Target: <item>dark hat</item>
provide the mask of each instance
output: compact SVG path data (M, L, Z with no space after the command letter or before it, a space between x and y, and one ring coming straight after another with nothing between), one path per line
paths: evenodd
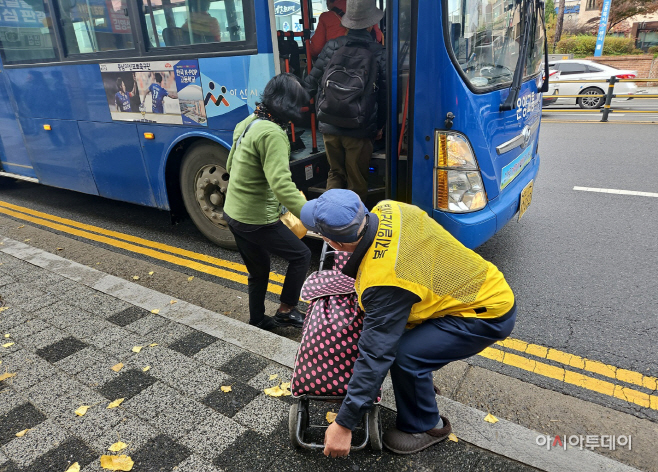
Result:
M363 29L376 25L383 17L385 13L376 6L376 0L348 0L345 13L341 20L342 25L346 28L351 29Z
M349 243L357 241L359 237L359 229L368 211L357 194L349 190L333 189L325 192L317 199L309 201L302 207L300 218L302 222L307 229L318 233L333 241L345 243Z

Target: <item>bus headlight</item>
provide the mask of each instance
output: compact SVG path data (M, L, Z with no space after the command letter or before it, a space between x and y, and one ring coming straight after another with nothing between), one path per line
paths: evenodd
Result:
M478 165L471 147L465 136L455 132L435 131L435 208L443 211L461 213L476 211L482 209L486 204L487 199Z

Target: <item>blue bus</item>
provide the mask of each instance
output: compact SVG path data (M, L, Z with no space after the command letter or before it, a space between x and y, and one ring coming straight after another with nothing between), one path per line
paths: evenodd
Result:
M304 39L312 34L314 19L325 6L310 0L0 0L0 175L166 210L175 218L188 215L206 237L226 248L234 244L221 213L228 180L225 165L235 124L251 113L266 82L284 67L283 53L294 74L306 74ZM544 6L540 0L379 0L386 15L380 26L385 33L388 65L388 122L383 145L372 157L371 200L390 198L413 203L424 209L468 247L479 246L529 206L539 165L538 142L545 49ZM329 169L314 127L290 133L294 144L290 167L295 181L310 199L321 192Z

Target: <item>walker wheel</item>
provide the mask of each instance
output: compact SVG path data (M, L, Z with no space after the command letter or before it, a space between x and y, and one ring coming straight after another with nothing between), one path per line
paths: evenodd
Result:
M289 412L289 435L292 446L300 449L301 445L297 439L297 429L299 412L301 409L302 415L302 426L300 435L303 439L309 420L307 407L300 402L302 401L296 401L291 406Z
M375 451L381 452L383 448L383 439L382 441L383 434L381 421L380 414L380 409L379 405L374 405L369 414L368 419L368 425L370 437L370 442L371 448Z

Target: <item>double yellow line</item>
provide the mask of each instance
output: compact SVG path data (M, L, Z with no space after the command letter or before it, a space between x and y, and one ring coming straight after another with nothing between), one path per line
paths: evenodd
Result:
M616 367L554 349L528 343L515 339L509 338L481 351L480 356L542 376L553 379L654 410L658 410L658 396L641 391L623 384L642 387L654 393L658 388L658 378L644 375L640 373ZM585 373L595 374L614 380L615 382L600 379ZM521 353L522 355L500 349L499 346ZM558 365L548 364L545 360L552 361Z
M66 233L164 261L246 285L248 271L244 265L164 244L86 224L44 213L9 203L0 201L0 213ZM270 272L270 283L267 290L277 294L281 293L281 285L286 277Z
M480 356L542 376L553 379L654 410L658 410L658 396L646 393L635 387L641 387L653 392L658 389L658 379L635 372L542 346L528 343L515 339L506 339L481 352ZM59 217L9 203L0 201L0 213L21 220L139 254L235 282L246 285L248 271L244 265L168 245ZM284 276L270 272L269 291L280 295ZM595 374L613 381L603 380L590 374Z

